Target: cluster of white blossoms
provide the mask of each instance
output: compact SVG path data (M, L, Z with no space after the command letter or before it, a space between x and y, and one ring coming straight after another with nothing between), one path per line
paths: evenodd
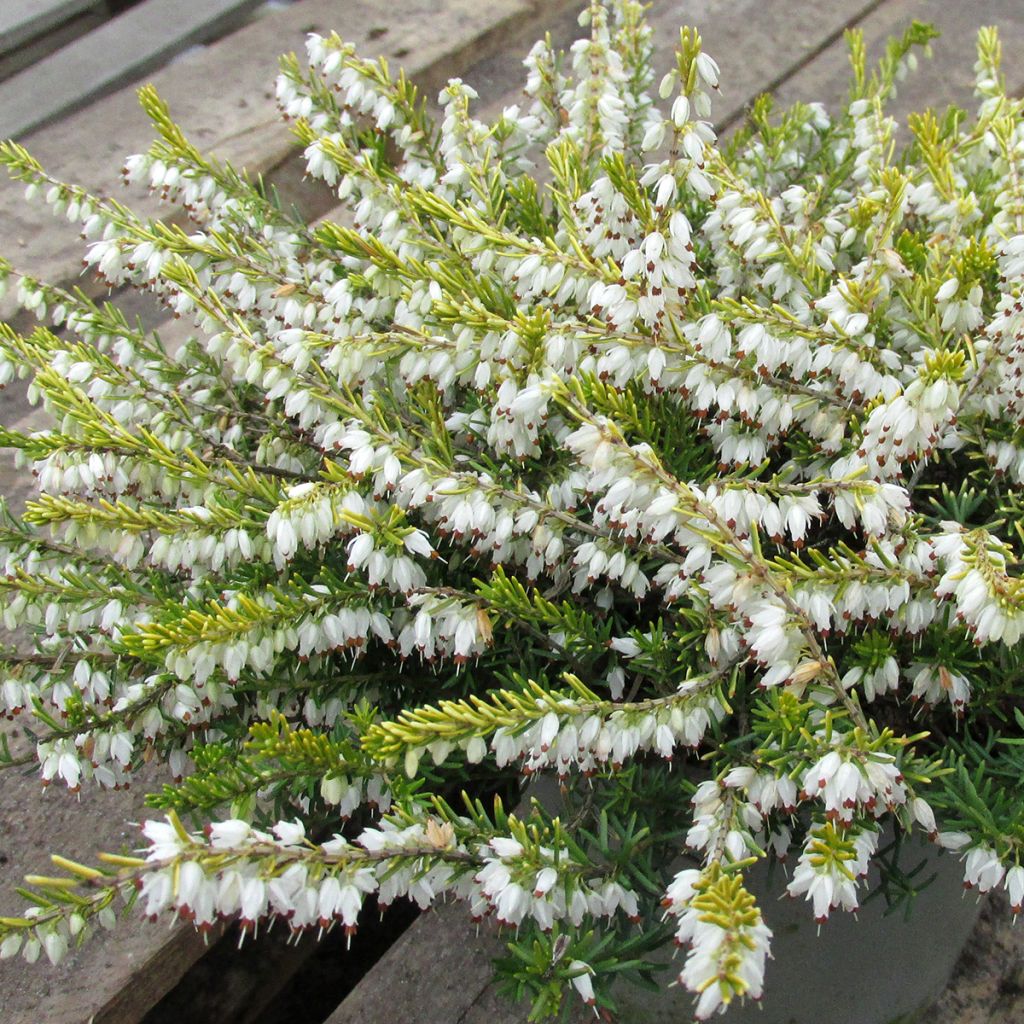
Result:
M544 931L550 931L556 921L565 921L578 928L586 918L607 918L621 912L630 920L639 920L639 902L635 892L613 879L582 880L575 868L567 871L563 862L561 869L552 849L540 845L526 858L523 843L511 837L494 837L483 854L483 866L472 878L473 887L467 897L477 919L492 912L499 923L518 927L527 916L533 918ZM564 862L566 852L560 851Z
M104 288L146 291L188 329L173 345L85 291L30 279L0 259L0 275L35 326L0 325L0 387L20 388L51 417L48 429L0 431L38 491L23 508L0 508L0 715L30 724L36 751L0 763L37 762L43 783L124 787L143 762L164 763L172 782L149 799L172 820L145 826L146 855L47 879L29 915L0 917L0 954L57 959L137 883L144 913L353 928L364 900L458 898L519 933L516 981L553 1012L551 978L595 1007L608 1007L620 963L655 945L660 896L688 953L679 976L703 1017L762 990L771 933L742 877L755 859L796 860L788 894L807 898L817 919L857 907L883 828L919 833L963 859L967 886L1024 901L1024 804L1009 781L1021 777L1024 501L1024 102L1006 96L994 31L978 35L977 116L912 115L904 136L884 106L932 31L915 24L871 70L853 32L854 87L845 106L801 105L777 118L759 101L733 145L720 148L712 117L720 70L693 29L682 29L671 68L656 75L652 33L636 0L591 0L570 53L540 42L527 57L525 96L491 123L474 117L475 89L455 79L440 92L436 122L410 83L332 34L310 36L305 56L284 58L276 96L301 145L306 168L341 206L312 225L230 167L202 157L149 87L140 96L161 137L123 173L185 213L186 221L145 222L124 206L54 179L19 145L0 145L0 162L86 238L85 268ZM482 799L537 774L558 779L560 810L532 804L517 823ZM183 831L175 811L212 822L208 836ZM698 863L669 879L680 851ZM468 816L446 803L465 788Z
M761 999L772 932L765 924L753 898L743 887L741 874L724 872L715 861L708 870L685 869L676 874L667 890L662 904L667 914L677 918L676 944L690 947L680 980L690 990L699 994L694 1015L702 1020L722 1011L736 998Z
M876 829L869 827L848 828L841 833L830 822L809 831L792 879L786 888L790 896L803 896L812 902L815 919L824 924L833 908L853 912L860 906L856 887L867 873L871 858L877 846L878 834Z

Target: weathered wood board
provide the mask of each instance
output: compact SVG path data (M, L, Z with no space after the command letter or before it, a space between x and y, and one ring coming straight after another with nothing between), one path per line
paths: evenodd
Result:
M17 958L0 962L0 1018L7 1024L81 1024L124 988L133 1001L149 1006L177 982L186 968L205 951L203 939L190 928L169 931L144 924L135 914L112 931L71 954L56 968L45 964L28 965ZM147 770L128 792L98 791L91 788L76 797L57 782L42 795L38 778L7 769L0 783L0 906L9 913L18 909L13 890L27 871L49 872L48 852L62 850L79 859L91 861L98 851L129 852L139 845L139 832L127 823L151 816L143 804L144 793L161 781L156 771ZM32 748L26 738L16 736L11 745L18 754ZM132 1024L138 1016L111 1017L107 1024ZM17 725L4 723L0 728L14 738Z
M472 1024L523 1024L527 1013L496 997L492 985L492 959L504 953L504 947L494 928L486 924L475 930L464 904L452 903L429 910L414 922L324 1024Z
M773 89L841 38L844 30L860 23L882 4L884 0L823 0L813 6L813 17L808 17L809 0L692 0L683 6L672 0L653 0L648 16L653 32L656 66L661 73L669 69L682 25L694 25L700 30L705 49L721 67L721 94L716 100L712 118L719 128L733 124L758 94ZM484 108L489 117L516 100L524 79L522 59L534 37L522 33L493 57L482 60L465 75L489 100ZM581 33L573 9L547 20L546 26L555 45L566 49Z
M903 122L908 112L930 108L941 111L949 104L956 104L972 112L978 103L973 97L975 44L978 28L990 25L998 26L1003 50L1003 64L1009 90L1019 94L1024 83L1024 67L1019 56L1024 48L1024 4L1019 0L976 0L970 4L924 0L887 0L860 23L871 60L875 60L882 54L886 40L901 33L914 20L933 23L942 34L933 42L931 59L921 59L918 67L899 87L889 111ZM841 39L822 50L773 91L782 104L819 98L837 103L846 93L849 77L845 43Z
M188 47L214 39L244 19L263 0L204 0L203 4L188 0L145 0L0 84L0 137L20 138L36 128L53 121L154 68Z
M83 33L93 30L107 21L109 16L105 7L93 8L53 27L44 34L20 45L6 54L0 54L0 82L7 80L19 72L43 59L48 55L79 38Z
M4 0L0 10L0 55L4 55L38 38L63 22L89 11L97 10L105 6L106 0Z
M1011 913L1005 892L997 891L991 895L982 909L979 920L944 992L920 1020L929 1024L1019 1024L1024 1018L1024 931Z

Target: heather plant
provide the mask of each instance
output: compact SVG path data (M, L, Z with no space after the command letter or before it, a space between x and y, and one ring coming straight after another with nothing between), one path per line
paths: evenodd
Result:
M682 30L673 69L656 81L641 4L594 0L582 19L590 31L565 54L540 41L528 55L525 99L488 124L474 118L470 86L450 81L435 122L409 81L334 36L310 36L306 60L284 58L277 93L314 176L342 203L325 221L306 224L257 181L196 151L149 87L139 95L160 137L124 171L184 210L191 222L146 222L119 204L54 179L15 143L0 148L7 170L83 229L89 266L111 289L146 289L194 328L178 346L137 327L113 305L3 269L36 328L0 328L0 383L21 377L53 422L48 430L0 433L38 482L38 495L0 527L8 643L0 652L0 708L29 731L38 765L44 784L122 786L143 761L168 766L136 857L112 853L93 867L54 857L62 876L35 878L22 915L0 918L0 954L56 959L130 904L154 920L179 915L204 930L223 917L303 931L356 927L364 901L463 899L468 917L497 919L512 952L497 968L510 995L531 1001L533 1018L614 1004L614 979L651 980L650 953L675 940L686 952L668 973L693 993L699 1019L762 991L773 917L744 884L757 860L791 861L786 889L820 921L858 907L874 864L891 895L914 890L893 849L914 833L963 858L966 886L1024 902L1024 745L1021 556L1024 545L1024 103L1006 96L995 30L978 34L975 113L925 111L898 128L885 105L934 32L916 23L869 69L861 34L848 33L853 84L841 110L757 101L743 130L721 145L710 123L719 70L693 29ZM521 784L544 775L559 780L557 800L532 800Z

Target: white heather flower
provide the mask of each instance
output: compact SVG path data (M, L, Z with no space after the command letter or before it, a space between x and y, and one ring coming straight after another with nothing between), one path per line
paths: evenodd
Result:
M953 851L958 851L969 845L972 840L970 836L966 833L955 831L940 831L936 838L937 843L943 848Z
M966 677L951 671L942 665L911 666L911 671L917 670L912 680L911 699L923 699L928 704L937 704L944 700L948 700L956 714L962 715L970 699L971 687Z
M1024 904L1024 867L1016 864L1006 872L1004 883L1008 896L1012 912L1018 915Z
M913 820L924 829L930 839L934 841L938 839L939 834L933 809L923 798L915 797L909 802L909 806Z
M593 969L582 961L574 960L569 963L570 976L572 984L586 1005L593 1006L596 1000L591 979Z
M52 965L56 965L62 960L68 949L68 942L66 937L58 930L48 931L43 940L43 947L48 959Z
M639 654L641 649L637 640L632 637L618 637L611 640L611 648L628 658L634 658Z
M814 917L820 923L824 923L832 909L841 908L849 912L858 909L857 880L867 873L869 859L877 846L878 832L868 829L850 829L843 832L838 831L830 824L813 826L808 835L792 879L787 888L789 896L803 895L812 902Z
M970 849L966 854L964 870L964 886L968 889L977 889L979 893L987 892L999 884L1003 879L1006 870L995 852L983 844Z
M695 1016L703 1020L727 1006L735 997L760 999L763 989L764 970L772 933L764 923L753 899L742 886L742 876L723 873L716 863L702 871L687 869L677 874L667 890L663 903L667 913L678 918L676 944L690 946L679 980L698 997ZM724 980L723 965L731 963L730 981Z
M523 847L518 841L510 837L496 836L489 841L489 845L500 858L504 859L515 858L521 856L523 852Z
M232 819L211 824L208 829L211 846L215 848L232 848L240 845L252 834L252 828L247 822L237 819Z
M300 820L293 821L281 821L272 826L272 831L282 845L286 847L301 845L305 839L305 826Z
M147 853L147 860L160 861L174 859L185 847L185 843L177 828L172 823L147 820L142 827L143 834L150 843Z

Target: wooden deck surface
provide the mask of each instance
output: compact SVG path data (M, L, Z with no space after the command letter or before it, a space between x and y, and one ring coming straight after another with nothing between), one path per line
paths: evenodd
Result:
M82 14L105 7L105 0L5 0L0 9L0 55L4 55L28 44L70 20Z
M241 23L264 0L144 0L0 84L0 137L21 138L33 130L87 105L98 97L155 68L191 46L206 43Z
M576 37L575 4L562 0L299 0L150 76L196 144L251 170L265 171L317 216L329 207L329 196L310 200L288 132L276 119L273 96L276 55L300 47L306 32L338 30L367 54L385 53L431 91L457 73L479 88L482 109L492 112L520 98L522 56L535 37L547 29L565 47ZM701 29L706 49L721 64L722 97L714 118L724 128L737 124L754 96L769 89L782 100L841 101L847 85L843 30L859 24L876 55L885 39L915 18L937 22L943 31L934 56L900 91L898 110L957 102L969 106L974 30L985 23L1000 26L1011 85L1024 85L1024 0L979 0L971 5L942 0L766 0L654 0L650 14L656 30L657 60L664 66L676 41L680 16ZM0 1019L6 1024L133 1024L202 950L193 937L130 921L54 969L8 961L0 964ZM527 1012L498 1002L489 983L489 958L497 948L492 936L475 941L459 906L423 916L329 1019L331 1024L522 1024ZM50 849L87 859L98 849L132 842L121 822L144 816L137 794L96 794L77 800L54 787L40 803L35 779L6 774L0 783L0 912L14 910L12 887L24 873L44 869ZM152 135L134 100L134 87L126 87L27 137L26 144L50 171L103 193L113 191L124 155L145 149ZM0 180L0 246L21 270L58 284L76 280L82 245L67 224L53 220L42 206L25 204L20 186ZM14 388L0 394L0 422L32 415ZM6 464L0 467L0 491L18 498L27 482ZM1011 937L994 925L1001 951L1024 955L1024 934ZM165 213L148 195L131 201L147 216ZM152 957L162 958L164 973L139 968ZM951 1024L958 1018L936 1012L932 1024ZM120 994L130 987L137 998L130 1007ZM441 983L440 968L456 983Z

